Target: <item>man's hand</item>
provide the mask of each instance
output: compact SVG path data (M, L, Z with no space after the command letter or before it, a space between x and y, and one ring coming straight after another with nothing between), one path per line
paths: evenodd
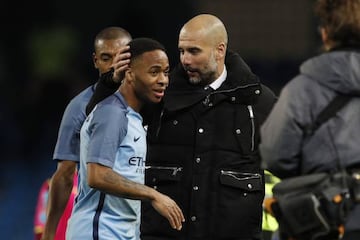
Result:
M112 65L113 70L114 68L113 77L113 81L117 83L121 82L123 80L125 72L128 69L130 61L130 53L127 51L131 48L129 46L125 46L121 48L120 49L119 51L114 58Z
M175 202L174 200L167 196L158 192L155 199L151 201L151 203L155 210L160 214L166 218L167 218L172 228L173 228L180 231L182 228L182 222L186 222L182 212L180 208Z

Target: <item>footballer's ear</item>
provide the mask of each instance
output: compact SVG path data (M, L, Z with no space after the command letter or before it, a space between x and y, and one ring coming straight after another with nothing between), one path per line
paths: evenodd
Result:
M135 74L132 70L130 66L125 72L125 81L129 82L133 82L135 78Z

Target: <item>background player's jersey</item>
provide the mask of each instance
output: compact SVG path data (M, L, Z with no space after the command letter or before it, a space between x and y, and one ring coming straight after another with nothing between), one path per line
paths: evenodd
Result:
M85 109L90 99L93 94L95 85L92 85L84 90L79 94L73 98L67 106L64 112L61 122L58 134L57 142L55 148L53 159L70 160L78 162L79 161L80 137L80 130L82 125L85 120L86 116Z

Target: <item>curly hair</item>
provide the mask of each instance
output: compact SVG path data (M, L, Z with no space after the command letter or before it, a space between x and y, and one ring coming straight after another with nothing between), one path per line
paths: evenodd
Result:
M360 0L317 0L314 10L315 10L315 14L318 18L320 22L320 26L326 29L329 39L334 42L335 46L339 46L360 45Z

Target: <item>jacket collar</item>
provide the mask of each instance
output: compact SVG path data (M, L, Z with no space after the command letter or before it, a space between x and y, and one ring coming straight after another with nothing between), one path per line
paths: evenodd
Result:
M186 73L180 64L174 69L170 75L170 84L167 90L164 99L164 107L168 110L176 110L188 107L201 101L209 95L223 95L216 99L222 99L222 100L227 98L236 99L235 103L252 104L257 100L257 98L261 91L260 83L258 77L252 73L249 67L237 53L231 51L227 51L225 60L225 64L227 67L227 78L217 90L211 93L203 89L203 86L195 86L189 83L187 74Z

